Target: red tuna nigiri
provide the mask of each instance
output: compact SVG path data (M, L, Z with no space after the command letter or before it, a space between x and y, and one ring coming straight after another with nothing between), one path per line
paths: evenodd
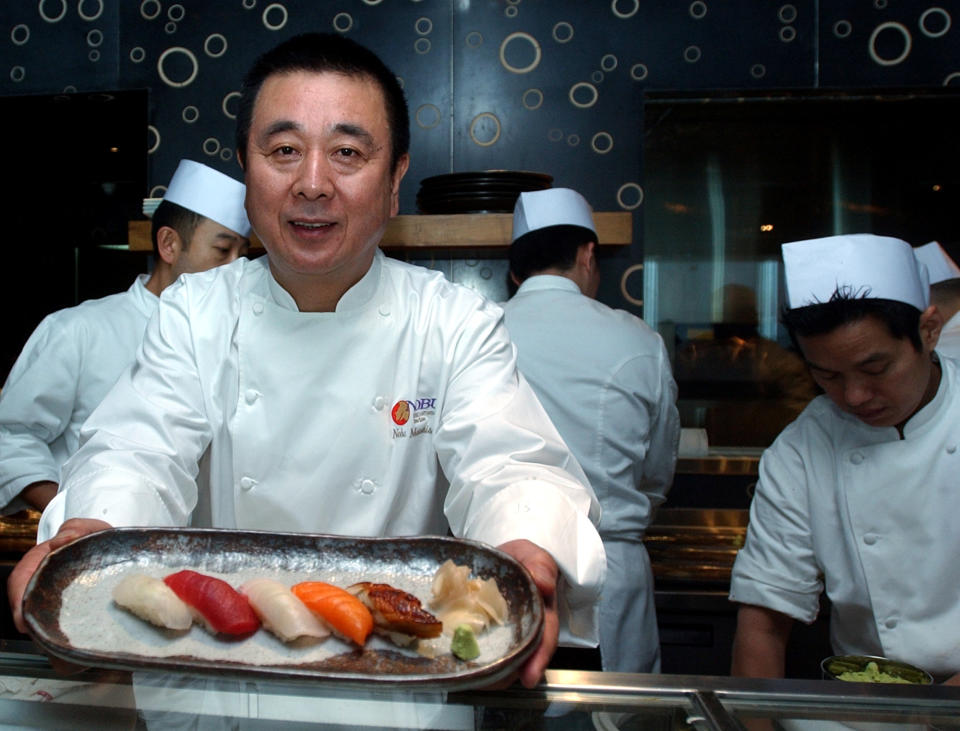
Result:
M310 610L321 617L335 632L359 645L363 645L373 628L373 619L370 612L359 599L340 587L317 581L295 584L291 590Z
M194 610L212 632L233 635L242 635L252 633L259 628L260 622L246 598L223 580L188 570L183 570L165 577L164 581L180 598Z

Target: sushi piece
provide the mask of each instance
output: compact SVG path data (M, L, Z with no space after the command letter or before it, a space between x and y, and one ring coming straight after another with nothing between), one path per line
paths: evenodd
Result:
M374 631L385 635L397 645L406 646L419 638L433 638L442 634L443 624L437 617L422 608L420 600L412 594L383 583L360 582L347 588L348 592L358 597L370 611L374 622Z
M270 578L253 578L239 587L240 593L244 595L265 628L287 643L303 638L313 638L322 639L330 636L330 630L321 619L307 608L284 584Z
M193 616L188 605L181 600L172 589L160 579L142 574L129 574L118 583L111 594L115 603L142 619L162 628L182 631L190 628L193 622Z
M260 622L246 598L225 581L189 570L182 570L166 577L164 581L180 598L191 607L195 615L211 632L229 635L245 635L255 631L260 627Z
M309 610L319 615L336 634L362 646L372 630L374 622L370 612L359 599L342 588L321 581L310 581L297 584L292 587L293 594L304 603Z

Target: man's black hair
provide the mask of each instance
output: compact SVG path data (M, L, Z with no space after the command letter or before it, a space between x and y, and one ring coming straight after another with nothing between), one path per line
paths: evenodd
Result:
M247 146L255 100L265 80L271 76L300 71L319 73L331 72L354 76L366 76L376 82L383 92L391 135L391 171L395 170L399 159L409 151L410 134L408 110L403 90L396 76L372 51L339 34L307 33L295 36L266 52L257 59L245 77L242 85L236 124L236 149L242 160L246 162Z
M555 225L528 232L514 241L509 248L509 261L510 271L521 282L541 271L552 268L567 270L574 266L578 247L590 242L596 242L598 236L590 229L575 225Z
M170 227L178 233L182 241L184 249L188 248L197 226L206 218L202 215L181 206L168 200L162 200L155 210L152 217L151 237L155 256L159 256L158 245L158 232L161 227Z
M869 291L855 291L841 286L833 294L828 302L793 308L783 308L781 315L781 321L798 351L802 353L796 338L828 334L842 325L859 321L867 317L874 317L885 325L891 336L897 339L908 338L917 352L921 352L923 347L919 329L921 311L914 306L900 301L869 297Z

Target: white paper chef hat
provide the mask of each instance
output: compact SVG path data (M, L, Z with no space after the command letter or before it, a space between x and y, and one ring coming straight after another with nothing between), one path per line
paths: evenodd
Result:
M852 234L782 244L788 302L790 308L828 302L838 288L848 288L854 296L900 301L914 306L923 311L929 305L929 279L925 268L918 263L910 245L899 239L869 234Z
M515 241L525 234L547 227L561 225L572 225L586 228L596 233L591 207L582 195L571 189L565 188L552 188L544 190L520 193L514 208L512 236L511 241Z
M200 163L185 159L180 161L163 198L210 219L244 237L248 237L251 227L244 206L246 186L231 177Z
M930 285L951 279L960 278L960 268L938 242L934 241L915 248L914 253L918 261L925 266L929 274Z

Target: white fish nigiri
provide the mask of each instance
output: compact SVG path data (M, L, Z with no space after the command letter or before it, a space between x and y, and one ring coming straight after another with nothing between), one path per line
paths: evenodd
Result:
M254 611L260 619L264 627L286 642L291 642L303 637L323 639L330 635L330 630L323 621L307 608L284 584L270 578L253 578L238 588L246 597Z
M190 628L193 622L193 616L188 605L179 598L161 579L142 574L131 574L124 577L115 587L112 594L113 600L119 605L142 619L163 628L178 630L185 630Z

